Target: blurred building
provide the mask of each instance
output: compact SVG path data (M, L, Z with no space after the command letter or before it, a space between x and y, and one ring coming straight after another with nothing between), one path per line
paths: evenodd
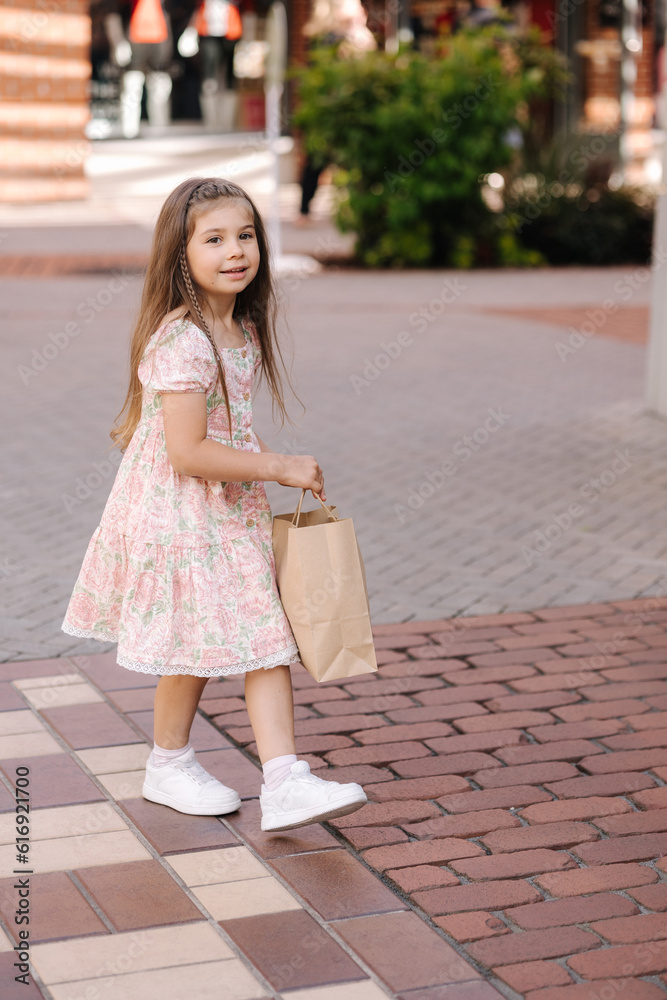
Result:
M551 126L554 134L588 133L601 139L591 145L591 156L604 145L604 158L622 160L625 179L630 182L651 183L659 180L660 162L656 151L657 97L662 86L665 24L665 0L412 0L410 7L410 28L421 48L430 48L435 35L457 30L459 24L469 22L471 10L474 24L490 23L494 9L509 12L519 28L534 24L541 29L545 44L554 46L567 56L573 77L565 103L543 111L552 116ZM371 18L381 16L380 7Z
M200 0L0 0L0 128L3 133L0 160L0 201L79 199L86 196L84 165L92 140L123 136L122 107L124 80L133 71L140 134L155 134L155 129L254 131L264 129L263 60L265 55L264 24L270 0L239 0L235 4L244 26L240 39L220 46L220 85L222 117L212 129L210 100L206 124L206 91L203 81L214 45L190 55L180 53L177 44L186 28L196 22L201 29ZM535 24L542 29L545 45L555 45L570 58L574 76L564 108L554 109L553 128L557 131L602 133L610 149L620 134L630 179L649 180L662 52L655 39L664 39L664 0L504 0L518 27ZM497 17L497 0L391 0L366 0L369 27L381 45L397 36L428 52L440 35L457 30L461 23L485 24ZM136 61L147 43L133 45L132 62L119 63L118 29L121 40L129 38L130 21L143 2L145 38L164 37L155 18L167 21L168 41L148 43L148 48L164 45L169 54L155 72L152 62ZM288 18L290 62L301 63L308 57L303 27L319 0L285 0ZM162 98L166 111L161 113L149 80L153 72L162 77ZM145 73L146 85L137 87L137 73ZM287 87L287 102L294 101L293 88Z
M83 198L86 192L83 165L90 149L84 130L89 114L90 43L90 20L87 0L4 0L0 9L0 129L2 134L0 160L0 201L23 201Z

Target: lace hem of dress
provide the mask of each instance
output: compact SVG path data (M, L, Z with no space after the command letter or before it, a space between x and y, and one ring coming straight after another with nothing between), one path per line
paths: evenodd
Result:
M292 663L299 659L298 649L294 643L284 649L272 654L252 660L227 666L213 667L194 667L186 665L171 665L167 667L160 667L134 660L121 654L117 656L117 663L126 668L149 674L166 675L185 674L202 677L209 677L226 676L244 673L261 668L268 669L286 663Z
M63 622L60 629L73 636L84 638L92 638L102 642L106 641L117 642L117 636L99 630L95 631L91 630L83 629L73 626L67 622Z
M225 676L242 673L261 668L268 669L284 663L291 663L299 660L298 648L294 642L288 646L272 654L252 660L227 666L213 667L195 667L187 665L173 665L163 667L134 660L121 654L117 656L117 663L123 667L144 673L156 675L176 675L184 674L203 677ZM92 638L101 641L117 642L117 636L104 632L81 629L64 622L61 629L69 634L84 638Z

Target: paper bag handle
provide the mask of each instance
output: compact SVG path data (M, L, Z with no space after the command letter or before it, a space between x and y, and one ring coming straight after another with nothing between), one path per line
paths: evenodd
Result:
M300 517L302 504L307 490L302 488L302 493L297 508L293 517L292 524L297 527ZM317 494L317 498L320 502L327 513L329 519L336 521L339 519L332 509L326 506L326 505Z

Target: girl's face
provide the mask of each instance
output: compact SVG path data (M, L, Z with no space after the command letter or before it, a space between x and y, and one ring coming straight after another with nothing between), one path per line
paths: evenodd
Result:
M186 256L192 278L207 295L214 298L228 299L247 287L257 274L260 258L251 205L244 200L225 198L213 204L211 208L202 212L197 218L194 231L186 247Z

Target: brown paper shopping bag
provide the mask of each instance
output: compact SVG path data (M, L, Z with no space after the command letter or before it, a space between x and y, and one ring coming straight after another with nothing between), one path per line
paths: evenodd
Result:
M327 681L377 671L364 567L351 518L338 518L335 507L328 507L320 500L322 507L308 513L300 510L307 490L303 490L296 512L274 516L273 522L273 546L280 597L297 643L302 663L317 681Z

